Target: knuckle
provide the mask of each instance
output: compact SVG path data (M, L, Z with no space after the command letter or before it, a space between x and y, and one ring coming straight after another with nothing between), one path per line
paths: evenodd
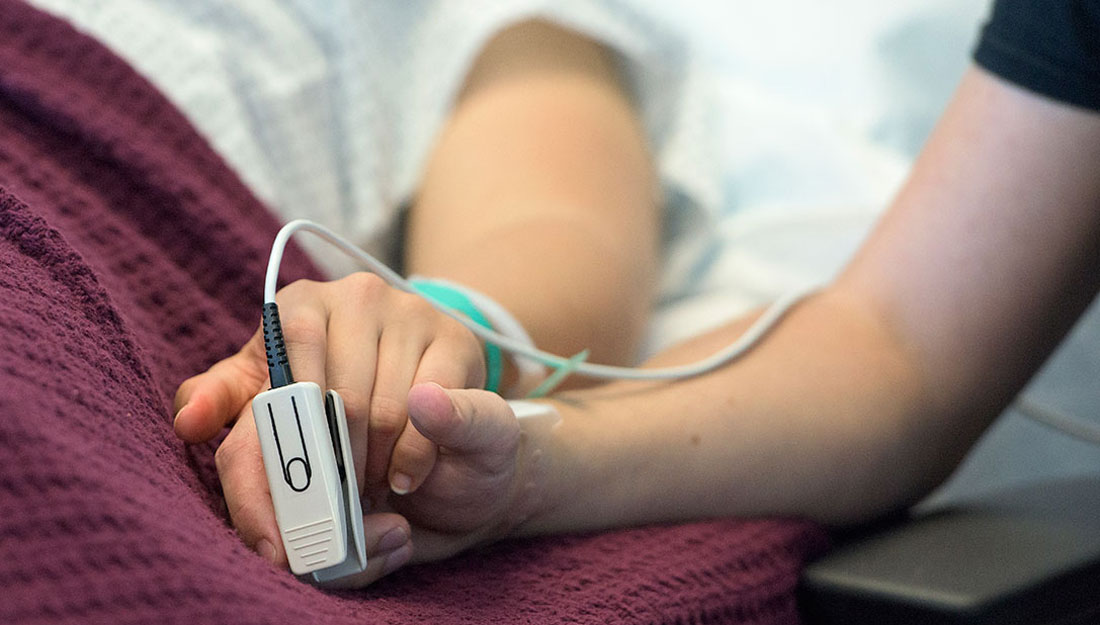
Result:
M344 404L347 420L350 425L362 421L368 417L371 398L369 394L364 388L357 386L350 386L342 384L330 386L330 389L338 393Z
M480 349L480 339L470 330L456 320L439 313L442 318L438 331L440 338L448 341L465 350L474 351Z
M256 361L262 360L266 358L262 323L257 330L242 347L239 353L247 360Z
M467 343L464 343L461 352L464 356L463 362L467 370L479 372L483 377L487 365L485 351L480 341L472 340Z
M436 316L442 314L437 311L421 296L412 293L396 292L393 299L393 309L399 317L409 323L425 325L436 321Z
M445 344L454 354L454 360L467 369L474 367L481 369L484 365L484 349L482 341L467 328L453 319L446 318L446 322L439 329L437 335L441 343Z
M266 506L263 502L238 498L227 499L226 505L231 518L238 531L245 537L249 534L253 526L258 520L262 518L265 512Z
M322 286L322 283L313 280L305 279L299 279L287 285L280 290L278 294L280 299L294 299L313 294L316 290Z
M404 402L390 397L375 395L371 400L369 433L371 437L379 437L386 440L396 437L403 431L407 419Z
M357 272L339 280L338 287L342 296L347 298L354 304L362 306L375 301L390 288L384 280L375 274L367 272Z
M253 455L259 460L260 454L258 438L253 433L250 437L240 421L231 430L215 451L214 456L215 466L219 474L223 476L223 482L226 473L239 465L243 459Z
M416 445L404 445L394 452L392 464L395 471L399 471L408 475L416 481L424 479L433 467L436 456L434 448Z
M223 475L233 466L241 451L240 446L233 438L227 437L216 449L214 455L215 466L220 476Z
M424 460L434 458L436 447L432 442L422 435L413 426L405 428L407 429L399 442L395 453L401 454L402 458L414 460Z
M287 343L311 345L324 342L327 330L326 325L323 320L311 315L304 314L296 310L291 312L282 319L283 334Z
M395 455L394 464L409 472L416 472L432 462L434 454L432 449L426 446L406 443L402 445L396 450Z

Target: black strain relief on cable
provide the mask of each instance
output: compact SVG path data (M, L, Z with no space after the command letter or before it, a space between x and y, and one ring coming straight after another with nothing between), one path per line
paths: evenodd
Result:
M263 304L263 330L265 350L272 388L276 388L294 383L289 363L278 311L278 305L272 302Z

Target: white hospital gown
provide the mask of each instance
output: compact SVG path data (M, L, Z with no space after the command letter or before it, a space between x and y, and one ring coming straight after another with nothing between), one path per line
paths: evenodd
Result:
M685 84L692 80L691 63L682 40L633 4L613 1L487 0L464 1L252 0L32 0L35 5L66 18L113 49L147 77L179 107L257 195L283 219L310 218L348 235L354 242L391 263L396 261L400 210L413 196L430 150L472 61L493 33L523 18L543 17L591 36L619 54L634 90L667 196L666 270L662 298L673 299L705 248L706 226L720 203L707 98ZM301 242L331 277L356 269L339 253L306 235Z

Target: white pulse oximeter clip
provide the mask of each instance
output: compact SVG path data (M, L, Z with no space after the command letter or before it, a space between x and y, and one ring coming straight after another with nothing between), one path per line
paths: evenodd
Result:
M335 391L328 391L323 398L318 385L310 382L296 382L263 392L254 399L252 405L277 522L291 571L298 575L312 574L313 582L324 582L361 572L367 565L363 524L363 517L343 402Z
M319 386L309 382L296 382L257 395L252 404L267 477L281 537L292 572L298 575L312 574L313 582L326 582L364 571L366 564L363 518L343 402L335 391L327 391L323 401ZM549 405L520 400L508 401L516 418L532 427L548 427L558 422L558 413Z
M323 395L319 385L309 382L294 382L275 300L276 277L283 246L293 229L283 228L277 238L269 261L262 318L263 337L271 388L253 398L252 408L276 519L291 571L297 575L310 575L313 582L327 582L362 572L367 566L362 510L343 401L335 391L329 391ZM516 417L532 428L553 423L558 419L556 411L544 404L513 400L510 404Z

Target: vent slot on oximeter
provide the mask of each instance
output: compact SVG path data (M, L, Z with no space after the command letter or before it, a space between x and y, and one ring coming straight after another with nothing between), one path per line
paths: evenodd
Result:
M297 382L261 393L253 401L253 411L278 526L292 572L299 575L312 574L313 581L324 582L360 572L366 567L363 517L343 402L337 392L329 391L322 397L320 386L309 382Z

